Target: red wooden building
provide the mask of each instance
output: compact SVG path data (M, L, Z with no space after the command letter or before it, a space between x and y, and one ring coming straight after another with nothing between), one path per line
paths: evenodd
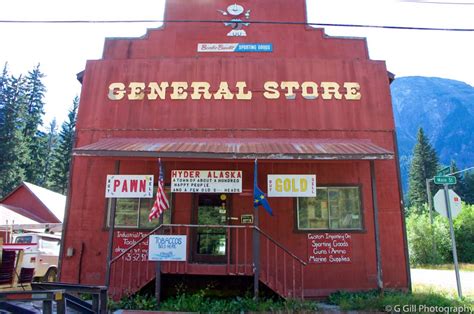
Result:
M408 288L409 277L394 123L389 86L391 79L384 62L370 60L365 39L327 37L322 30L295 23L258 23L263 21L282 22L304 22L306 15L304 0L225 1L167 0L165 16L166 22L162 28L149 30L143 38L106 39L102 60L89 61L80 77L83 86L79 110L63 247L61 281L93 284L110 283L110 293L115 296L136 291L155 279L155 264L147 256L148 233L186 236L186 261L160 263L159 273L168 276L214 276L222 278L253 277L284 297L321 297L337 290L362 290L378 288ZM155 175L155 191L158 172L158 156L163 161L164 179L171 203L164 215L164 225L156 230L158 223L147 221L153 198L104 198L108 175ZM254 159L258 159L258 185L266 193L271 190L280 197L267 197L274 214L270 216L262 207L254 212ZM316 177L317 196L299 196L298 192L310 189L301 180ZM204 184L203 173L207 176L229 176L229 180ZM113 247L109 248L111 230L109 217L115 214ZM108 270L107 258L114 257Z

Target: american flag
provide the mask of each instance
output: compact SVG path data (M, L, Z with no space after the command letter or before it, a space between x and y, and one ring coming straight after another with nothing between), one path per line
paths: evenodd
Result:
M159 175L157 191L156 195L156 199L149 215L149 221L153 221L152 220L159 217L165 210L169 209L169 203L166 194L164 190L164 174L161 163L161 159L159 159Z

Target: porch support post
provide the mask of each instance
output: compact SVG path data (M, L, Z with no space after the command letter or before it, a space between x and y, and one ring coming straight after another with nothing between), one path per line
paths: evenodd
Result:
M375 163L372 159L370 162L371 185L372 191L372 198L374 217L374 230L375 238L376 256L377 278L377 285L379 289L383 291L383 280L382 267L381 252L381 248L379 234L379 221L378 212L377 191L376 186L375 167Z
M254 299L256 300L258 299L259 291L259 284L260 262L260 234L256 228L259 226L259 215L258 206L256 209L254 206L254 224L253 235L252 239L253 243L252 247L253 249L253 259L254 281Z
M155 273L155 297L158 305L160 305L161 299L161 274L161 262L159 261L156 262ZM159 225L162 225L163 223L163 215L162 213L159 217ZM160 230L159 233L161 233Z
M112 198L111 201L111 211L109 214L109 220L110 218L109 224L110 224L109 228L108 243L107 257L106 266L106 271L105 286L109 287L110 283L111 265L112 256L113 252L113 243L115 223L116 207L116 198ZM115 164L115 174L119 174L120 165L120 161L116 159Z

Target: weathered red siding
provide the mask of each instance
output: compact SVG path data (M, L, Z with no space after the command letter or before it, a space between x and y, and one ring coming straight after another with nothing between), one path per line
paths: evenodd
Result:
M296 25L251 24L247 29L248 37L225 37L229 29L218 23L170 23L159 29L149 30L145 37L137 39L106 39L103 60L88 61L85 71L78 117L76 147L81 147L107 137L152 138L194 137L281 138L369 139L374 143L390 151L396 151L394 140L394 124L387 71L384 62L369 60L365 39L327 38L322 30ZM318 185L351 184L361 186L365 230L353 233L352 248L353 262L346 264L309 264L305 271L305 295L320 296L339 289L359 290L377 287L376 278L375 241L372 197L378 197L380 232L384 285L393 288L407 288L408 283L396 160L375 161L377 196L372 195L369 161L357 161L263 162L259 165L259 181L262 189L266 191L266 175L274 173L304 174L317 173ZM63 259L61 280L103 285L107 251L107 231L105 227L106 200L104 196L106 174L114 173L115 158L74 157L67 226L64 248L73 247L78 254ZM113 101L106 98L110 82L144 82L157 81L210 82L214 92L222 81L228 81L230 87L238 81L245 81L253 94L253 100L168 100ZM352 82L360 82L362 97L360 101L338 100L304 100L299 93L295 100L267 100L262 95L265 81L277 81ZM307 260L307 232L296 231L294 200L290 198L271 198L270 203L276 215L270 218L262 210L260 222L262 229L303 259ZM253 163L248 161L222 161L170 159L165 161L167 183L172 169L243 170L243 194L232 196L232 216L252 212ZM238 3L252 10L252 20L305 21L304 1L270 0L255 1L243 0ZM222 0L210 1L168 0L166 19L223 20L216 11L234 3ZM197 53L197 43L226 43L230 42L273 43L273 53ZM173 223L191 223L192 194L178 194L173 199ZM122 174L157 173L156 160L121 158L120 170ZM82 259L81 279L77 267Z

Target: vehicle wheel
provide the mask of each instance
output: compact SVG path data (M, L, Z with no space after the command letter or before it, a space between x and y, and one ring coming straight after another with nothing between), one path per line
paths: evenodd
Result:
M56 281L57 273L57 269L55 268L50 268L44 276L43 278L43 282L54 282Z

